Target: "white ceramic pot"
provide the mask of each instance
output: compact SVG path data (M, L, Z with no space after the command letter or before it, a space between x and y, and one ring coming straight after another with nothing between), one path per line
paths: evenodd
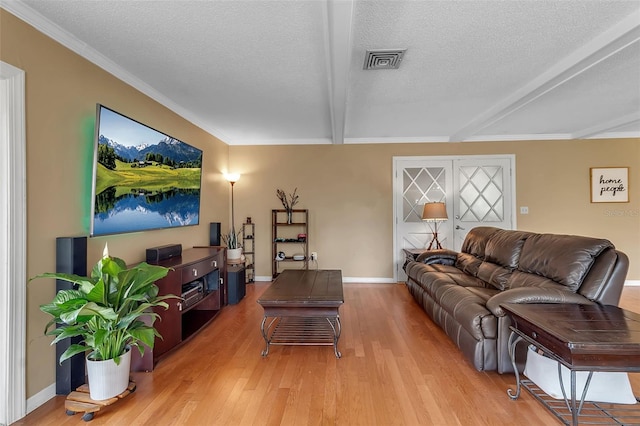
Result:
M129 381L131 358L131 348L129 348L125 354L120 357L120 362L117 366L113 359L101 361L97 361L86 358L88 380L91 400L105 400L116 396L125 391L128 387Z
M240 259L242 254L242 248L238 248L236 249L227 249L227 258L230 259Z

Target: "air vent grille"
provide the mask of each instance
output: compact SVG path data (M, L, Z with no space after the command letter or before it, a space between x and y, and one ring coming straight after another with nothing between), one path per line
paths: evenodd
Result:
M406 49L385 49L383 50L367 50L365 55L364 68L365 70L388 69L397 69L402 61Z

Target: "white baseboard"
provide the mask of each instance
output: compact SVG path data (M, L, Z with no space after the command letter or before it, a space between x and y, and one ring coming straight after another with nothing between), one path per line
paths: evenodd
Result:
M343 283L384 283L382 284L391 283L396 283L396 281L391 278L360 277L343 277ZM272 281L272 276L256 276L255 279L256 282L268 282ZM640 280L625 280L625 286L640 286Z
M395 284L398 282L392 278L387 278L365 277L343 277L343 283L365 283L370 284L368 283L379 284Z
M52 398L56 396L56 386L55 381L54 383L45 388L30 398L27 399L26 410L28 414L48 401Z
M390 283L394 284L398 281L393 280L393 278L387 278L365 277L343 277L343 283L378 283L385 284ZM256 282L268 282L272 281L272 276L256 276L255 279Z

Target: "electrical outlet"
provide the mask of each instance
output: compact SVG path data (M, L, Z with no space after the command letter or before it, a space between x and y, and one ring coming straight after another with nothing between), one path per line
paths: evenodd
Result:
M311 252L311 260L313 261L317 261L318 259L318 257L317 252Z

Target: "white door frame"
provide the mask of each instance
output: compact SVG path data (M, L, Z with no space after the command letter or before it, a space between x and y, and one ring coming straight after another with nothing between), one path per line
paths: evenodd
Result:
M0 60L0 255L0 291L0 425L8 425L26 416L26 284L26 163L25 72Z
M516 194L515 169L516 167L515 154L497 154L493 155L490 154L486 155L466 155L436 156L394 156L393 159L393 222L393 260L394 264L393 271L393 278L394 282L398 282L398 269L396 265L404 262L404 257L399 253L398 240L398 226L400 218L398 216L398 205L402 200L402 188L396 187L399 181L398 176L398 163L402 161L449 161L465 159L468 160L509 159L511 166L510 180L511 186L511 217L512 229L517 229L516 216Z

